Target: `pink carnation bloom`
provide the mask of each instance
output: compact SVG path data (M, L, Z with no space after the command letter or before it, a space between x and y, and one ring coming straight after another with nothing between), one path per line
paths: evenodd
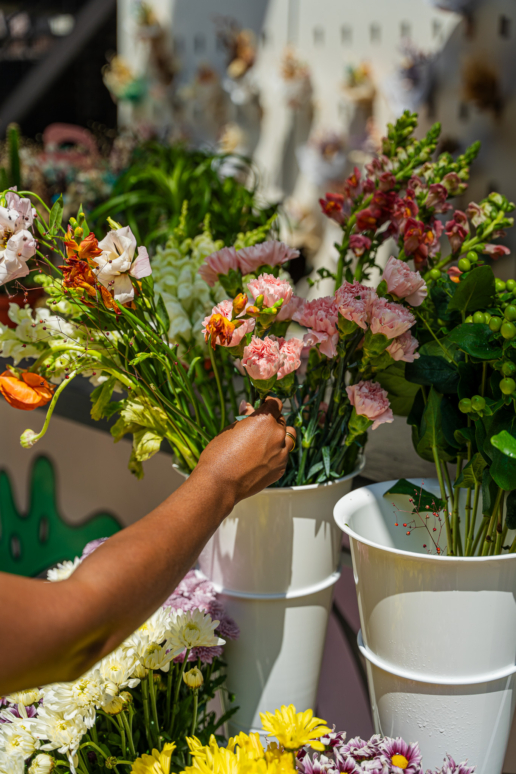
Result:
M291 300L283 304L278 313L275 319L277 322L291 320L296 312L301 312L307 302L302 298L292 294Z
M260 266L267 265L272 267L283 264L299 256L299 251L291 248L282 242L274 240L269 241L239 250L237 254L238 265L244 275L255 272Z
M301 365L301 353L304 347L304 342L296 338L292 338L287 341L283 338L280 337L276 339L279 346L280 354L283 358L283 361L277 375L278 380L280 380L287 375L299 369Z
M377 383L372 381L361 381L356 384L346 387L346 391L351 404L354 407L357 414L366 417L373 422L372 429L376 429L380 424L392 422L394 418L387 395L389 394Z
M427 287L425 282L419 273L411 271L406 263L391 256L388 261L383 274L383 278L387 283L388 292L404 299L413 306L417 306L421 305L427 295Z
M399 361L412 362L421 356L416 351L419 345L419 343L417 339L411 335L410 331L407 331L393 341L387 348L387 351L395 361Z
M338 307L334 297L322 297L306 303L299 311L294 314L293 319L302 325L310 329L304 338L305 346L314 346L318 344L320 352L330 358L336 357L337 351L338 333L337 329L338 315Z
M415 324L416 320L412 313L400 304L388 302L383 298L378 298L373 300L371 308L371 316L370 327L373 334L381 333L389 339L394 339L401 335Z
M225 275L229 273L230 269L237 269L239 265L237 257L237 253L234 247L225 247L220 250L208 256L205 260L204 264L199 268L198 273L212 288L217 280L219 275Z
M362 285L355 280L353 283L345 282L336 292L335 298L338 310L344 318L355 323L365 330L369 321L371 307L373 300L377 298L376 293L373 288Z
M256 380L268 380L277 374L283 364L283 358L280 351L278 342L272 338L267 336L263 339L253 335L250 343L244 349L242 363L250 378Z
M229 343L225 343L217 336L216 345L233 347L238 346L246 334L254 330L255 324L255 319L245 319L242 323L234 332ZM203 334L206 335L207 326L213 315L220 314L231 322L232 318L233 306L231 300L224 300L213 308L211 315L203 319Z
M292 299L293 292L292 288L288 282L277 278L270 274L262 274L258 277L250 281L247 286L255 301L260 295L264 295L264 307L272 307L278 301L282 299L285 305Z

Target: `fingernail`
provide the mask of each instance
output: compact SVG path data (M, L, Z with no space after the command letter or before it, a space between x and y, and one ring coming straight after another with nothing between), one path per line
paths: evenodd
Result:
M239 414L241 415L246 413L248 406L248 404L246 400L244 399L242 399L239 405Z

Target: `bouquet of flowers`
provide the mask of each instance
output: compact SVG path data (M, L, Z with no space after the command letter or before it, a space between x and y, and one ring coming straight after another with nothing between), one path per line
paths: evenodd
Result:
M344 232L335 284L341 285L341 275L360 281L375 264L378 247L389 236L397 241L398 257L389 259L380 286L390 293L397 282L400 287L411 274L406 263L411 258L429 285L418 289L421 301L413 311L417 321L414 329L421 346L413 362L393 363L377 376L399 414L408 415L416 451L424 459L434 462L442 496L434 510L443 510L449 555L499 554L504 550L516 551L516 540L505 545L508 532L516 528L516 401L516 306L514 302L515 279L506 283L496 278L482 256L495 259L510 252L497 242L513 224L514 205L497 192L478 203L470 202L465 211L454 209L449 199L466 191L470 165L478 151L478 142L454 161L446 152L431 162L441 128L436 124L422 141L412 139L417 117L406 112L383 140L383 155L367 166L367 175L363 179L358 169L346 181L344 194L327 194L321 205L327 215L340 223ZM465 539L460 536L459 492L466 488ZM408 493L415 502L414 487L405 481L395 491ZM453 485L446 463L457 462L457 473ZM476 516L481 502L482 520Z
M244 376L245 398L254 404L272 390L287 401L289 418L299 429L302 439L296 456L292 456L282 485L332 481L355 470L369 428L393 420L386 393L372 377L393 362L414 359L417 342L408 331L415 322L411 307L420 303L425 283L417 273L408 270L403 282L375 289L345 281L333 296L306 303L295 295L281 268L299 254L279 241L254 242L267 226L239 237L235 246L219 249L207 257L198 272L210 288L218 282L230 298L217 304L203 322L218 402L215 406L196 374L200 356L185 364L176 344L170 342L171 321L163 297L156 291L146 247L138 247L131 229L109 220L112 229L100 243L90 230L82 211L63 229L59 200L46 219L33 213L30 201L9 190L4 195L3 218L15 228L4 254L5 280L28 275L27 259L36 254L36 267L47 267L48 272L35 275L49 295L49 310L11 309L11 318L18 322L16 330L2 333L3 353L36 360L28 369L11 367L0 376L0 391L13 407L29 410L50 403L42 431L26 430L21 443L28 448L44 435L59 395L79 373L95 380L97 386L92 395L92 418L118 416L111 431L116 441L131 432L134 440L129 467L137 476L143 475L142 463L159 450L162 441L167 438L183 471L193 470L204 446L228 423L227 392L232 396L234 416L236 405L232 374L227 376L228 391L223 384L224 368L231 357ZM284 338L292 320L308 329L303 338ZM58 275L42 251L46 247L63 256ZM34 225L39 230L39 248L32 232L21 227Z
M218 738L217 731L237 709L229 709L219 717L206 705L219 692L224 708L227 696L223 688L226 670L221 651L226 639L235 639L239 633L236 624L228 617L211 584L195 571L190 571L162 607L121 645L79 679L71 683L60 683L18 692L0 699L0 771L12 774L23 774L27 767L30 774L48 774L58 768L86 774L105 768L119 771L119 765L138 772L136 760L141 753L157 748L170 759L177 770L185 767L188 755L187 738L195 734L206 745L210 738ZM102 538L87 545L81 559L64 563L49 571L48 580L58 582L70 576L80 563L102 543Z

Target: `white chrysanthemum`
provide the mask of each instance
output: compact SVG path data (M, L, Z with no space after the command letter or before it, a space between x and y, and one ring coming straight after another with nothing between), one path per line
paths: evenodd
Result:
M2 723L0 726L0 749L10 756L20 754L25 759L32 755L39 745L35 731L35 721L32 719L22 718L18 718L10 713L4 712L3 717L10 716L11 722Z
M24 759L21 753L8 755L0 749L0 774L23 774L24 770Z
M28 770L28 774L51 774L55 766L55 762L53 758L49 755L45 753L42 753L35 756ZM0 773L2 770L0 764Z
M218 637L214 632L220 621L213 621L210 615L200 610L186 611L179 610L171 612L171 625L167 633L167 646L173 653L173 657L185 650L197 647L213 647L225 644L225 640Z
M69 578L81 563L81 558L76 557L73 562L68 560L58 564L56 568L50 569L47 573L47 580L54 582L61 581Z
M67 721L62 712L56 712L44 706L39 709L38 717L34 719L34 737L45 742L39 749L47 751L56 750L67 757L69 762L71 771L75 774L75 757L83 736L89 731L79 715Z
M119 648L102 660L96 667L100 676L102 687L102 691L112 696L116 696L124 687L135 688L141 680L132 676L137 663L137 659L135 655L130 653L123 648Z
M142 650L139 654L141 664L148 669L157 670L159 669L165 672L169 671L171 661L175 654L169 649L167 644L161 646L153 642L149 642Z
M42 693L38 688L24 691L16 692L6 697L6 698L11 704L21 705L25 707L36 703L40 701L42 697Z
M44 706L56 712L62 712L65 719L68 720L80 715L89 729L94 725L96 715L95 708L100 704L102 697L101 677L97 670L93 670L74 682L70 683L57 683L50 686L45 691Z

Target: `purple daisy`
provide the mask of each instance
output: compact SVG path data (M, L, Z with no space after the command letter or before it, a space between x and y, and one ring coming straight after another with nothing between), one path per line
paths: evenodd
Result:
M387 764L386 774L422 774L422 757L417 743L409 745L400 737L393 739L386 737L380 742L380 755L382 763Z
M447 759L442 768L434 771L436 772L427 771L427 774L473 774L476 770L476 766L468 766L466 761L459 764L455 763L454 759L447 753Z
M335 767L335 762L331 759L324 755L320 755L317 753L313 753L313 755L307 754L301 761L298 757L297 764L298 770L305 774L337 774L337 770Z
M358 763L376 759L380 753L380 749L381 735L374 735L367 741L359 737L355 737L351 739L345 744L333 750L336 760L350 756Z
M94 552L98 547L108 540L108 538L100 538L89 542L85 546L82 554L81 559L84 559Z
M222 656L223 650L222 646L216 646L212 647L203 647L193 648L190 652L188 658L188 662L195 662L199 659L202 664L211 664L215 658ZM183 652L173 659L174 663L183 663L185 655L185 652Z

